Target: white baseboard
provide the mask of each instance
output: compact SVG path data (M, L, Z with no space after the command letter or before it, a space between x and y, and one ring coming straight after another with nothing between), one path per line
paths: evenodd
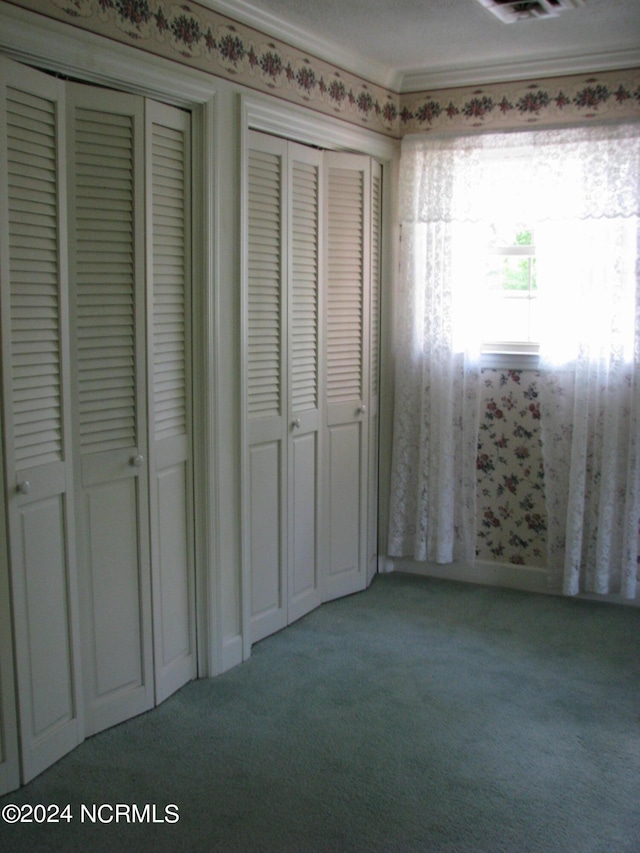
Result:
M445 579L538 592L549 592L546 569L541 568L483 561L478 561L473 565L456 562L449 564L440 564L432 562L420 562L406 558L386 558L387 571L398 571Z
M442 564L431 562L421 562L406 558L387 558L380 559L385 572L397 571L410 573L431 577L506 588L557 595L563 595L560 591L549 587L546 568L478 561L473 565L460 563ZM618 594L599 595L588 593L581 593L575 598L640 607L640 593L633 600L627 599Z

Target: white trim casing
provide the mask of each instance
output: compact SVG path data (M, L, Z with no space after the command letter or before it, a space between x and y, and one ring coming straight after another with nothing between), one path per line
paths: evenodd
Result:
M392 160L400 154L400 142L381 135L367 129L348 124L295 105L291 105L269 97L253 95L241 95L241 134L250 129L256 130L287 138L289 140L332 150L350 151L367 154L382 161ZM243 147L246 140L241 137Z

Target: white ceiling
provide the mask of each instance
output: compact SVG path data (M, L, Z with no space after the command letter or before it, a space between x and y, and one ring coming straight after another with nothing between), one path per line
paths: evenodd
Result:
M200 0L209 7L377 83L403 92L433 88L634 67L640 65L640 0L584 0L583 7L567 9L559 17L502 23L474 0Z

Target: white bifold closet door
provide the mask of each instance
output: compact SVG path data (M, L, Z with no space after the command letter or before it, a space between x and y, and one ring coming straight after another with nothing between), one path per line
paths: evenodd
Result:
M367 488L368 507L367 528L367 585L371 582L378 569L378 559L379 437L379 424L380 420L379 401L380 368L381 280L382 249L381 245L382 229L382 166L374 160L371 164L370 275L369 391L368 483Z
M0 791L18 784L18 730L22 781L28 781L89 735L154 706L196 674L190 315L190 118L188 113L120 93L64 82L2 59L0 145L0 239L3 456L8 542L0 541Z
M149 519L148 456L146 407L144 155L144 101L140 98L74 84L68 88L69 108L68 114L71 306L76 460L78 528L86 730L89 735L154 706Z
M0 527L0 796L18 787L20 781L18 753L18 734L15 698L15 687L13 657L13 640L11 628L11 620L8 543L6 533L6 525ZM4 485L5 481L3 456L0 452L0 511L6 519L6 503ZM0 434L2 434L3 413L0 409Z
M380 259L381 167L365 155L321 151L252 131L248 136L246 235L245 339L244 563L249 602L246 621L250 628L250 644L277 630L327 600L364 589L377 569L378 385Z
M319 319L320 314L319 253L320 153L281 139L250 132L247 171L245 335L245 466L244 545L249 585L248 618L253 643L309 612L320 603L318 544L320 500Z
M323 599L328 600L364 589L367 582L367 528L370 503L368 490L370 477L369 436L371 229L371 161L369 157L325 151L325 244L326 268L325 280L326 308L324 317L326 328L325 408L325 477L323 527L324 558Z
M0 243L1 271L3 426L15 661L23 783L28 781L76 745L83 738L82 701L80 692L79 632L74 534L74 505L69 358L68 347L64 85L50 77L2 60L1 200ZM16 754L3 703L2 752L10 762ZM3 620L8 614L3 602Z
M192 411L190 343L191 339L190 188L190 117L186 112L147 101L146 107L147 141L147 253L148 403L150 415L150 492L153 620L156 704L197 675L193 522Z
M196 675L190 376L189 118L186 113L135 97L77 85L70 87L69 129L72 313L78 492L78 526L86 732L93 733L150 708Z

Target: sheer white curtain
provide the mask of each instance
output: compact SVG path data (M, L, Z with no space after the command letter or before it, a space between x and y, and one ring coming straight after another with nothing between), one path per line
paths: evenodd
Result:
M447 563L455 559L472 560L475 547L475 465L479 408L479 339L472 333L465 335L464 287L464 261L467 256L452 250L458 224L448 208L456 194L456 151L448 143L435 141L428 148L416 140L403 145L400 180L401 190L401 270L396 311L397 326L396 383L389 550L390 555Z
M548 562L551 587L572 595L582 591L604 594L617 593L633 599L637 592L640 496L640 289L637 285L638 216L578 220L569 225L562 239L551 224L539 229L539 273L550 293L542 295L549 304L541 349L541 372L539 388L548 528ZM560 305L553 292L564 294Z
M478 353L482 330L481 278L483 234L489 223L505 219L535 226L539 290L543 316L540 387L546 493L549 522L549 568L551 585L571 594L581 590L635 595L640 511L640 298L638 252L640 201L640 125L625 124L445 138L407 137L403 142L400 176L399 216L402 230L401 277L397 301L396 376L389 554L446 562L456 558L472 560L475 525L475 449L477 437L479 374Z

